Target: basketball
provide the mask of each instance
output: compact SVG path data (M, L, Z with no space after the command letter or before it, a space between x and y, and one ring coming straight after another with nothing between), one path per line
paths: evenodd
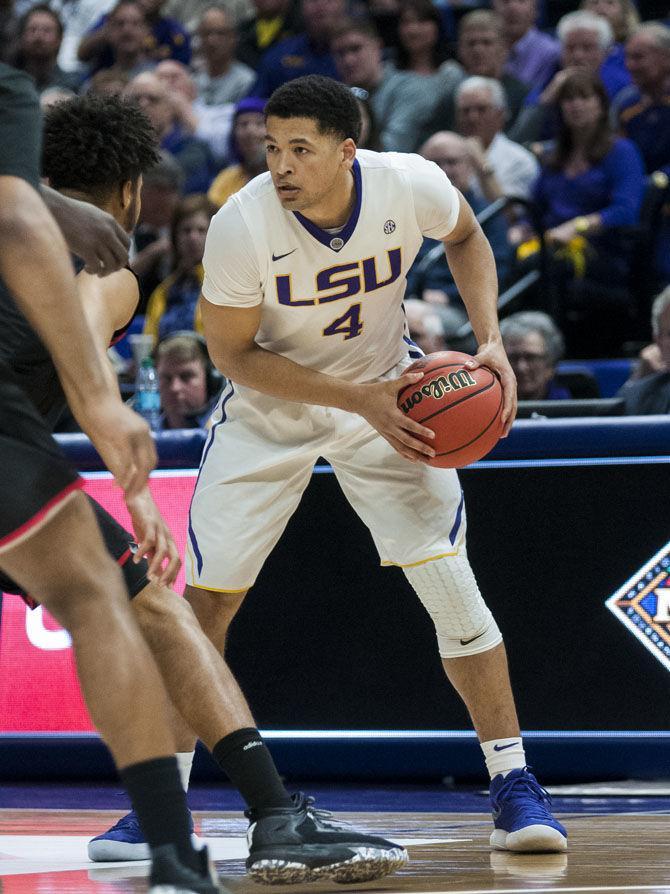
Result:
M424 379L402 389L398 395L398 406L409 417L435 432L435 439L427 442L436 450L436 457L427 461L431 466L454 468L462 467L482 458L495 446L503 431L501 419L503 400L502 388L497 376L483 365L471 371L463 365L474 358L462 352L448 351L430 354L409 366L404 372L424 372Z

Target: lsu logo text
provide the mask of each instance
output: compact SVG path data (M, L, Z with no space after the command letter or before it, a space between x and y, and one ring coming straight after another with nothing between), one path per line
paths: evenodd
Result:
M438 399L448 392L455 391L474 386L478 383L468 370L461 369L438 377L414 391L400 406L403 412L407 414L413 407L422 402L426 398Z
M369 293L389 285L396 281L400 276L402 264L401 259L401 248L395 248L386 252L387 268L379 272L377 266L377 259L372 257L361 260L329 267L317 273L315 277L315 289L316 297L298 298L293 293L290 274L279 274L275 276L276 293L279 304L292 307L311 306L344 299L363 293Z
M653 558L606 601L606 605L614 614L670 672L670 543L667 543Z

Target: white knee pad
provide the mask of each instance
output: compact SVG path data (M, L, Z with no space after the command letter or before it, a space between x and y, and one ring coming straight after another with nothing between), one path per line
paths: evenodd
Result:
M435 624L440 656L446 658L464 657L488 651L502 642L502 636L494 618L483 600L466 554L441 558L418 566L403 569L408 580Z

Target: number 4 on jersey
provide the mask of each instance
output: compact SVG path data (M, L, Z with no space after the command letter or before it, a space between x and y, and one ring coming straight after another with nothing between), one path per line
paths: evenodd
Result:
M344 336L344 341L358 336L362 332L364 324L360 321L360 315L361 303L356 303L349 308L344 315L337 318L326 328L322 331L324 336L338 335L339 334Z

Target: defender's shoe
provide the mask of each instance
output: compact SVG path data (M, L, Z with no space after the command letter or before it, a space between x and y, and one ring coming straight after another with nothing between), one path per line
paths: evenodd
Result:
M290 884L329 879L339 883L356 883L376 879L396 871L408 860L405 849L380 837L363 834L343 823L333 821L329 812L312 808L313 799L301 793L292 795L293 807L249 811L245 814L250 821L247 837L250 854L246 862L247 870L255 881L268 884Z
M123 817L112 827L104 833L92 839L88 844L88 856L91 861L98 862L115 862L124 861L147 860L151 858L150 851L140 827L139 820L135 811L132 811ZM197 849L201 846L201 842L194 833L194 829L192 817L189 811L191 838L193 846Z
M175 846L171 844L167 844L154 849L151 871L149 881L149 894L223 894L224 890L219 884L206 847L197 851L200 864L197 873L180 863Z
M490 837L490 845L497 849L524 853L539 852L558 852L567 850L567 831L550 813L551 799L547 791L539 785L534 775L526 768L511 770L506 776L499 774L491 782L490 795L494 824L494 830Z

